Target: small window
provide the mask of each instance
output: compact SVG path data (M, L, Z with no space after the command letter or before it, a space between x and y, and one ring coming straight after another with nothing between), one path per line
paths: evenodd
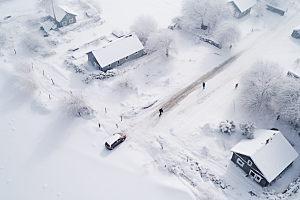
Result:
M262 177L256 174L255 179L255 181L260 182L262 178L260 178Z
M252 166L252 161L250 160L248 160L247 164L250 166Z
M110 64L107 66L110 67L112 65Z
M249 175L253 177L255 177L256 174L251 170L250 171Z
M69 18L69 23L73 23L74 21L74 19L72 17L70 20Z
M117 61L117 65L120 65L120 61Z
M128 60L129 56L127 56L126 55L125 60Z
M139 52L135 52L136 56L138 53Z
M237 162L241 167L243 167L244 163L239 157L237 160Z
M66 20L65 22L64 20L62 23L63 26L66 26L67 24Z

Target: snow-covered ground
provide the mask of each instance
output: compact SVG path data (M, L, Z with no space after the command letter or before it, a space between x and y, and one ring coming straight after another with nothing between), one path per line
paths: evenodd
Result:
M181 1L177 0L99 0L102 6L101 20L88 19L84 14L84 10L76 0L60 2L69 6L78 13L77 23L64 28L60 32L50 31L50 37L44 38L39 30L39 22L45 14L35 8L35 1L7 0L0 0L0 26L7 34L7 42L0 50L0 199L55 199L158 199L254 199L248 192L252 190L262 199L268 197L262 192L282 193L294 179L299 176L300 158L296 159L293 165L271 186L264 189L245 176L244 172L230 161L230 149L243 138L239 129L231 137L218 131L219 122L228 119L234 121L236 125L247 120L256 122L258 128L268 128L277 127L294 146L297 152L300 152L300 140L294 128L276 120L276 116L267 116L262 119L256 119L243 112L239 104L240 87L234 90L235 85L246 70L258 59L268 59L278 62L285 73L289 70L300 75L300 69L293 63L299 58L300 42L290 36L294 27L300 25L300 1L289 5L289 9L284 17L268 11L264 17L258 18L251 13L238 21L243 36L241 42L230 48L218 49L206 43L195 44L194 37L180 30L174 31L179 54L168 58L164 58L147 55L118 67L125 73L105 80L94 80L87 85L82 81L89 73L98 73L94 68L88 65L85 53L108 42L102 37L109 34L112 29L117 28L127 31L135 18L142 13L152 15L158 22L160 28L166 28L173 17L180 15ZM89 100L96 113L94 117L72 117L64 115L61 108L61 100L70 95L70 91L75 92L81 91ZM40 86L33 95L25 95L15 88L20 78L14 69L20 62L27 63L31 66ZM104 143L115 131L124 131L127 135L127 140L113 151L105 150ZM30 52L22 42L25 35L31 35L45 42L43 50L44 54ZM122 92L118 87L118 83L127 78L134 82L134 89ZM86 74L78 73L66 64L65 59L83 68ZM158 110L161 106L165 110L162 117L158 119ZM147 109L141 109L156 101L155 105ZM298 199L300 194L294 194L289 199ZM202 81L206 81L206 89L202 90ZM76 53L67 50L79 47ZM220 70L212 70L219 66ZM8 16L12 17L4 20Z

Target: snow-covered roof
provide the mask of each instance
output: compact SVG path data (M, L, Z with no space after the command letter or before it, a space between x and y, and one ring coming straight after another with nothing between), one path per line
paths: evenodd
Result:
M144 49L143 45L142 45L137 36L133 33L129 35L116 40L109 43L96 50L91 51L97 60L101 67L104 67L121 59L125 57L141 50Z
M253 140L247 139L243 139L236 145L231 149L231 151L245 155L250 157L258 168L262 173L269 183L273 180L292 162L299 156L298 154L282 134L280 131L266 130L261 129L255 131L255 136Z
M46 10L47 14L51 16L52 18L57 18L55 19L59 22L65 17L66 13L71 13L69 14L77 15L76 13L66 6L64 5L61 5L57 6L53 6L53 9L52 6ZM54 14L53 12L54 10ZM55 17L54 16L55 14Z
M232 0L228 1L231 2L231 1L235 3L235 4L241 12L243 12L252 7L256 4L256 0Z
M51 29L52 28L56 28L56 24L54 22L50 21L46 21L42 23L42 26L45 31L45 32L49 32Z

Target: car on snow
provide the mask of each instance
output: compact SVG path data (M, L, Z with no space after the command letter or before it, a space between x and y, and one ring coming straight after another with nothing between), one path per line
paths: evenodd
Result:
M121 132L113 134L113 136L106 141L108 142L105 142L105 145L107 149L111 150L113 149L118 145L123 142L126 138L126 134L125 134Z

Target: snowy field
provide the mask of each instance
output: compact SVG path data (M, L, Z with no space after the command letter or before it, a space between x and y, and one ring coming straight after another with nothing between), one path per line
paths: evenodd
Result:
M300 174L300 158L296 159L291 168L270 186L263 188L247 177L243 171L230 161L231 155L230 149L243 138L239 129L230 136L219 132L218 125L220 121L233 120L237 126L242 121L254 121L259 129L278 128L300 154L300 139L296 130L272 116L261 118L255 118L242 110L239 101L241 85L235 90L234 86L255 61L262 59L268 59L279 63L283 74L290 71L300 74L300 70L294 62L299 58L300 42L290 36L294 28L300 25L300 1L285 4L289 11L283 16L268 11L263 17L258 18L252 13L237 21L242 31L242 40L231 49L227 47L219 49L206 43L195 44L194 36L180 30L174 30L178 53L168 58L147 55L124 64L118 68L123 72L117 76L102 80L94 80L88 84L83 82L87 75L99 72L87 63L86 53L108 42L102 37L108 35L115 27L128 32L130 26L139 14L144 13L151 15L158 21L160 28L166 28L174 17L180 15L181 7L181 0L98 0L102 8L101 20L93 20L85 16L83 7L75 0L65 0L59 2L68 6L78 13L77 23L63 28L57 32L51 30L48 37L43 37L39 30L40 20L47 15L36 8L34 0L0 0L0 27L6 34L6 43L0 47L0 200L25 199L64 199L68 200L95 199L191 200L210 199L276 199ZM71 117L63 114L60 103L72 93L81 93L86 97L95 111L95 116ZM20 92L16 86L22 79L17 66L27 66L34 73L39 85L35 93L30 95ZM121 131L127 134L127 140L112 151L106 150L104 143L112 134ZM23 40L31 37L44 41L43 48L36 52L29 51ZM124 79L132 79L134 88L123 92L117 85ZM86 73L76 73L69 61L80 66ZM300 199L300 194L297 193L283 199ZM162 117L158 118L158 108L165 108ZM202 90L202 81L206 81L206 89ZM248 191L254 191L258 196L251 196ZM211 71L220 65L221 70ZM154 103L150 108L142 109ZM198 84L191 84L198 79ZM69 50L79 48L76 52Z

